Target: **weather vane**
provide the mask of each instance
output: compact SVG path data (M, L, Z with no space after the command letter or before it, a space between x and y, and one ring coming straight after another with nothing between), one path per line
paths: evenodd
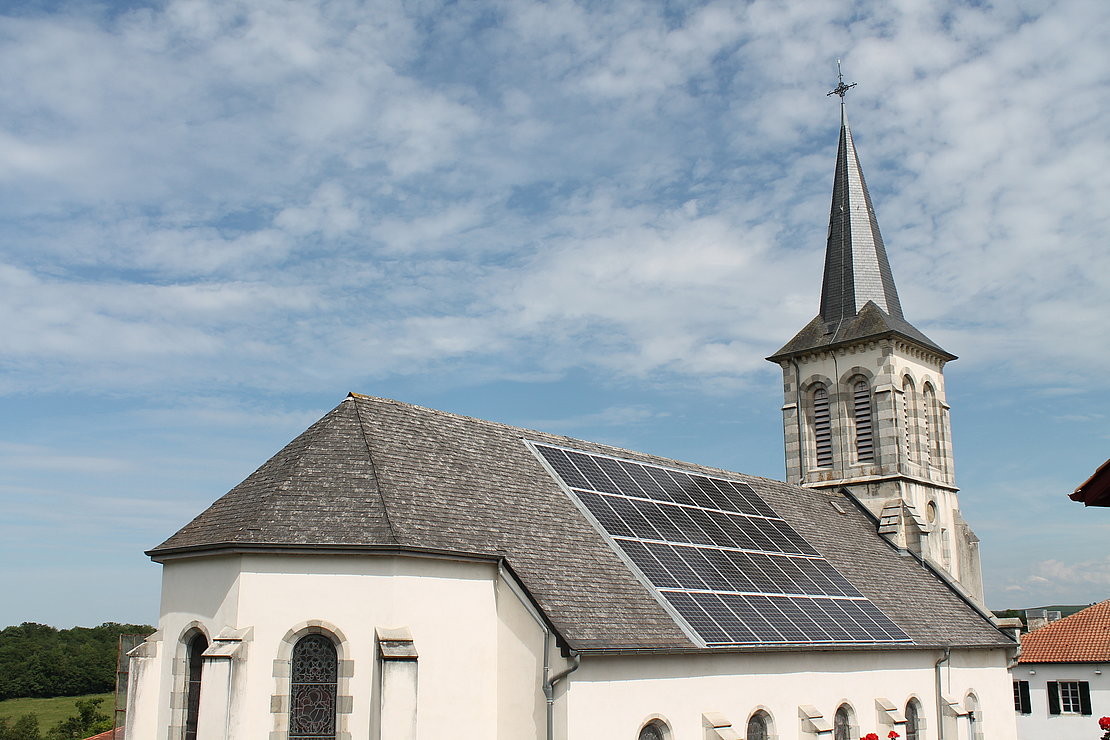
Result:
M852 83L847 85L844 82L841 66L841 61L839 58L837 61L839 85L831 91L827 93L827 96L838 95L843 100L846 92L851 88L856 86L856 83Z

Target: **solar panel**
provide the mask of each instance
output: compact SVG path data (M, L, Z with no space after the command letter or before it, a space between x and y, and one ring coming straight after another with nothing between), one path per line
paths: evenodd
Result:
M870 643L910 642L910 638L849 582L746 483L538 443L530 443L572 496L638 573L707 645Z

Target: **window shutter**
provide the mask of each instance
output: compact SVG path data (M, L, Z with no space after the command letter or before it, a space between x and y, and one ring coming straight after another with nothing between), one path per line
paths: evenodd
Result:
M1080 695L1080 706L1082 715L1091 715L1092 711L1089 684L1086 680L1078 682Z
M1049 710L1049 714L1054 715L1060 715L1060 708L1058 682L1052 681L1047 682L1047 687Z
M1020 712L1023 714L1031 714L1031 701L1028 681L1019 681Z

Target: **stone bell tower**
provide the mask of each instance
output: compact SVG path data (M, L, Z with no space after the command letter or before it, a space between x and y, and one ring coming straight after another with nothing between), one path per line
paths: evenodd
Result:
M819 314L769 360L782 366L785 395L783 409L787 481L813 488L845 488L879 518L879 532L900 547L918 554L951 577L971 598L983 602L978 540L960 514L954 475L949 416L942 369L954 357L905 320L876 217L855 148L844 105L844 94L850 87L841 82L832 93L841 97L841 120Z

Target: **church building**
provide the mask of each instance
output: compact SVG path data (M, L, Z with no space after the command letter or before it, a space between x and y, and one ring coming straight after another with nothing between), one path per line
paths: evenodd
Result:
M843 113L819 315L770 359L784 370L787 483L353 393L228 493L147 555L164 567L159 629L131 654L126 737L130 740L785 740L854 740L868 733L911 740L1016 740L1013 691L1008 669L1017 647L984 610L976 539L959 513L942 370L951 356L905 319L847 120Z

